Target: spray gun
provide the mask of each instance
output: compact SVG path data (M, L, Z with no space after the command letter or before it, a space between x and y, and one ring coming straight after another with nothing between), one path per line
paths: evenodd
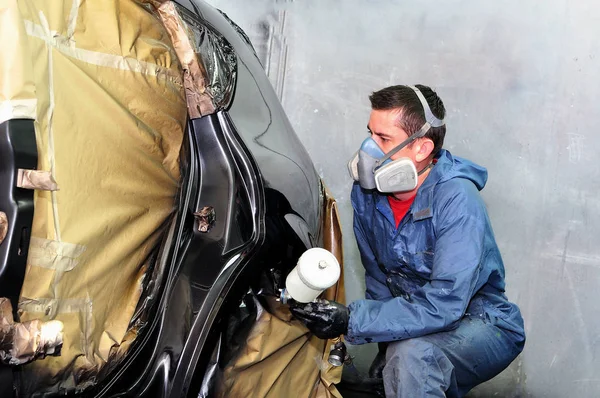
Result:
M325 290L334 285L338 280L340 276L340 266L335 256L327 250L320 248L311 248L303 253L300 257L296 266L287 276L285 288L281 289L280 300L283 304L287 304L292 301L303 303L308 303L316 300L319 295ZM339 336L335 340L329 355L329 363L334 366L340 366L347 360L346 346Z

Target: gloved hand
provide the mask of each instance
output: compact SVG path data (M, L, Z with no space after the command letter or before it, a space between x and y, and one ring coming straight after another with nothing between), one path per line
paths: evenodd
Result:
M349 311L347 307L337 302L323 299L321 299L308 303L294 303L290 305L290 310L295 317L304 323L313 334L322 339L328 339L338 337L343 334L347 333L349 318Z
M369 369L368 374L370 378L375 378L379 379L383 378L383 370L386 363L386 359L387 343L378 343L379 350L371 365Z

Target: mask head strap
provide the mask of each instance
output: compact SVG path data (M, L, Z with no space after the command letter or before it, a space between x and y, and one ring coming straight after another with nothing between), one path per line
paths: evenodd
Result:
M444 121L437 118L432 112L425 98L421 92L417 87L413 86L406 86L414 90L422 105L424 111L426 123L430 123L430 127L440 127L444 125Z
M431 127L440 127L444 125L444 121L437 118L432 112L425 98L419 89L414 86L406 86L414 90L423 107L426 122L422 126L419 131L412 135L388 152L382 159L378 160L376 168L383 164L383 163L400 150L415 140L424 136L428 132Z

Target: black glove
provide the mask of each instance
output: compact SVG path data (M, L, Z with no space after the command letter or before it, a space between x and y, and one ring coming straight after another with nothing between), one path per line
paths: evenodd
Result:
M322 339L327 339L334 338L347 333L349 318L349 311L347 307L334 301L321 299L308 303L295 303L290 305L290 310L295 317L304 323L313 334Z
M386 363L386 359L387 343L378 343L379 350L371 365L369 369L368 374L370 378L375 378L379 379L384 378L382 374Z

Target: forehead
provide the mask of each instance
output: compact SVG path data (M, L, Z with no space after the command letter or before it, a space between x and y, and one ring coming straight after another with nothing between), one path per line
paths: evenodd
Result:
M369 117L368 128L371 132L376 133L382 132L389 133L394 133L403 132L403 129L399 127L399 123L398 123L402 113L401 109L394 109L390 110L372 110Z

